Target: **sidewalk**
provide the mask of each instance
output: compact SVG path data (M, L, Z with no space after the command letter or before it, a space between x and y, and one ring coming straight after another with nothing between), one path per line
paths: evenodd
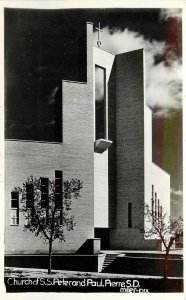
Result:
M155 255L157 254L164 255L165 253L165 251L153 251L137 250L101 250L101 253L110 254L126 254L130 253L137 254L151 254ZM172 255L170 254L179 255L183 255L183 249L172 249L174 250L170 250L169 254Z

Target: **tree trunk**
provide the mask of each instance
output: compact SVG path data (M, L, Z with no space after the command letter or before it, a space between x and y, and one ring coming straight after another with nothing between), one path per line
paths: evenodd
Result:
M48 270L48 274L51 274L52 262L52 237L49 241L49 263Z
M169 250L169 249L166 249L165 259L164 264L164 279L166 279L168 274L167 273L167 268L168 270L167 265L168 258Z
M166 279L168 274L167 273L168 266L167 265L168 259L168 255L171 247L174 241L174 239L175 238L171 237L168 245L166 248L165 260L164 267L164 279Z

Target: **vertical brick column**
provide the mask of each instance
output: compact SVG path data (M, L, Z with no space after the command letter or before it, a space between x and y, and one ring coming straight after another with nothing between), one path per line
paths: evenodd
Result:
M143 49L122 54L116 55L115 87L116 103L116 113L115 117L116 121L116 188L116 228L111 231L110 241L114 248L139 247L139 244L142 237L138 228L143 227L143 214L136 213L134 209L132 212L132 228L128 228L128 203L132 203L133 208L138 209L138 207L144 203L144 90L143 67Z

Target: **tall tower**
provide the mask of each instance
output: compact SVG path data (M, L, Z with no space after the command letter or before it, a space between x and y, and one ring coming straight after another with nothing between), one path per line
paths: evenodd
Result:
M95 221L96 233L98 237L102 237L103 240L109 237L105 245L111 249L156 249L156 241L153 239L147 241L144 237L145 221L143 212L145 202L151 205L152 197L152 188L156 188L156 194L158 194L159 202L163 203L165 198L170 200L170 176L161 169L152 163L152 115L150 110L145 104L145 93L144 50L141 49L114 55L98 47L94 47L93 55L95 70L95 101L97 96L99 85L101 85L104 96L102 103L106 107L101 111L105 113L105 117L102 117L102 128L106 128L106 140L113 142L110 147L99 153L94 153L94 184L95 206ZM169 209L170 201L168 200L166 209L169 214ZM97 113L97 108L95 108L95 116ZM160 187L159 182L164 182ZM104 243L101 244L105 247Z

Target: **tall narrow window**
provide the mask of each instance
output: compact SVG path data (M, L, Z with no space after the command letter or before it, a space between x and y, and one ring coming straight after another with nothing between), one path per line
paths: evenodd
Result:
M152 185L152 193L151 204L152 208L151 206L152 214L152 221L154 221L154 185Z
M61 171L55 171L55 201L56 209L62 209L62 192L63 176L63 172Z
M11 225L18 225L19 223L19 193L17 192L12 192L11 195Z
M157 213L158 215L158 219L160 216L160 200L158 198L158 209Z
M160 221L159 221L162 226L162 221L163 223L162 219L163 213L163 209L161 205L160 208Z
M128 203L128 228L132 228L132 203Z
M26 205L27 209L30 209L34 207L34 188L33 183L27 183L26 186Z
M41 178L41 208L48 208L48 200L49 190L48 192L49 186L49 179L47 178Z
M157 219L157 193L155 193L155 222Z
M159 224L160 216L160 200L158 198L158 202L157 213L158 222Z
M95 138L96 140L102 138L102 139L106 139L106 84L105 73L105 69L102 68L98 66L95 66Z

